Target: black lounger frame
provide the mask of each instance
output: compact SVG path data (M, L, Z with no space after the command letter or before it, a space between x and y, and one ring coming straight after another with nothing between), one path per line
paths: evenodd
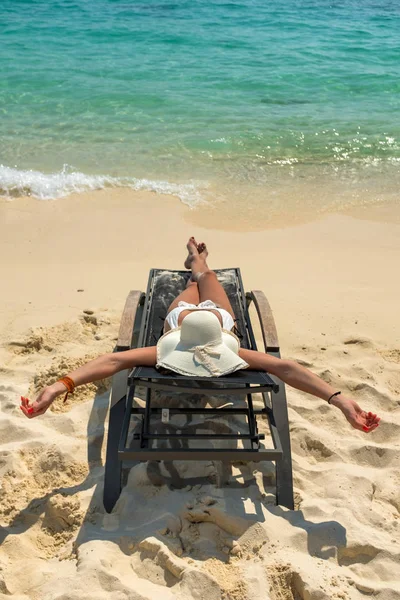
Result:
M147 367L138 367L129 372L119 373L113 378L105 471L104 494L104 507L110 513L121 493L122 461L142 460L215 460L230 463L236 461L276 461L276 496L278 504L293 510L293 483L287 405L284 384L264 372L244 370L219 378L202 378L188 377ZM116 352L132 348L155 345L162 332L163 321L170 303L183 289L190 274L185 271L170 271L154 269L150 271L146 295L135 290L129 294L122 317ZM250 303L254 302L260 322L266 352L280 358L279 346L271 309L263 293L255 290L245 295L239 269L221 269L216 272L227 293L235 312L237 333L241 338L242 347L257 350L256 344L248 310ZM150 421L153 415L160 415L167 408L167 417L180 413L189 416L196 414L241 415L246 416L248 429L246 433L199 434L195 433L152 433ZM239 394L247 399L246 408L173 408L152 406L152 390L208 395L229 394ZM209 441L225 439L241 440L247 447L230 449L200 448L177 448L175 444L168 448L154 447L154 441L160 439L173 441L177 438L182 441L192 439ZM268 419L273 445L272 449L260 448L260 443L266 436L258 433L257 414ZM146 400L144 408L132 406L136 388L146 388ZM140 432L135 432L128 448L127 444L132 415L141 419ZM254 408L252 398L253 393L262 393L264 408Z

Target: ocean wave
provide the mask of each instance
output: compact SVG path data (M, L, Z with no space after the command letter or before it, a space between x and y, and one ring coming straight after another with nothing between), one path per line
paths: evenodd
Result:
M39 171L18 169L0 165L0 196L10 199L23 196L30 196L42 200L50 200L64 197L74 193L80 193L107 188L124 187L139 191L151 191L156 193L176 196L185 204L192 208L203 201L198 185L191 183L179 184L166 181L155 181L147 179L139 179L132 177L114 177L106 175L88 175L81 172L74 171L66 165L58 172L47 174Z

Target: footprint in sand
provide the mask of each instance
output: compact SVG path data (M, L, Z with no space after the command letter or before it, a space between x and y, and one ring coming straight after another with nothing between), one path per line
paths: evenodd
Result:
M269 595L269 600L331 600L335 599L340 600L346 600L354 597L354 592L347 578L342 577L332 574L332 570L327 566L317 570L315 564L307 568L292 565L283 561L270 564L266 567L266 573L270 588Z
M92 309L84 309L83 313L80 317L80 322L83 327L86 334L90 334L96 340L110 339L110 341L116 339L115 336L116 330L107 329L112 323L111 319L108 315L104 316L102 312L107 309L103 309L100 311L96 311Z
M304 439L300 441L299 447L301 455L308 457L314 457L318 461L322 461L330 458L334 455L337 459L337 454L335 453L327 446L321 441L308 435L306 435Z
M367 564L377 556L381 551L373 545L365 544L354 544L354 545L339 547L337 556L338 564L341 566L348 566L356 564Z
M383 446L368 444L364 444L359 447L351 449L351 459L361 466L369 466L377 468L385 468L391 466L399 466L399 453L397 448L393 447Z
M379 488L375 488L375 498L384 502L386 502L396 510L395 515L396 521L400 515L400 488L399 483L394 487L390 486L385 489L383 486Z
M134 571L142 578L147 579L153 583L165 585L170 588L175 588L178 594L189 600L200 598L207 598L207 600L218 600L225 599L246 600L251 597L249 591L245 573L238 562L220 560L212 556L203 558L201 562L196 563L191 559L183 559L176 557L166 545L155 537L151 537L140 542L131 559L131 565Z
M370 339L366 337L350 337L346 339L345 339L343 343L348 346L353 345L363 348L370 349L375 347L371 339Z
M31 332L26 340L17 340L11 341L8 345L8 349L15 354L27 354L38 353L44 350L50 353L53 349L52 346L46 343L44 338L40 333Z
M14 417L10 418L10 417L3 416L0 422L0 437L2 444L5 444L13 442L20 442L22 438L25 441L37 437L37 435L33 429L29 425L21 424L21 420ZM14 403L14 411L12 412L16 412Z
M365 401L370 401L375 410L392 411L399 407L399 401L392 396L385 392L380 390L366 382L343 377L343 384L349 389L352 394L357 396L357 399L365 404Z
M182 525L179 536L185 551L204 560L208 558L216 557L222 560L226 560L224 555L239 556L246 554L256 554L267 541L266 531L257 520L251 517L244 518L236 514L230 515L220 508L216 500L210 497L205 497L195 502L189 503L180 515Z
M51 535L53 536L58 533L65 532L71 534L81 525L83 518L83 514L80 508L80 503L78 499L73 497L67 497L60 494L56 494L48 499L46 505L44 518L42 524L43 528ZM65 535L62 541L66 541Z
M154 537L150 537L139 543L138 548L139 556L133 556L131 562L133 570L137 571L142 578L144 574L152 583L161 583L163 578L168 587L178 586L181 596L189 599L196 598L207 598L207 600L221 600L221 588L215 578L211 575L204 571L192 566L186 561L174 555L169 549L166 544ZM144 571L143 567L144 563L146 567Z
M88 473L88 467L86 463L76 461L66 454L54 444L50 446L41 446L26 450L21 450L21 457L26 466L35 489L45 492L52 490L58 487L69 486L82 482L86 477Z
M308 368L312 368L314 367L314 363L304 359L305 358L294 357L293 358L289 358L289 360L293 360L302 366Z
M360 378L360 379L368 382L377 383L376 379L372 373L363 367L359 365L352 365L351 371L353 376L354 375Z
M94 311L90 309L84 309L83 311L83 315L80 319L85 323L89 325L92 325L96 327L98 326L98 320L94 313Z
M16 404L14 400L10 400L18 396L17 392L15 388L11 386L0 386L0 390L7 391L7 394L0 393L0 401L1 411L3 414L7 413L11 414L15 414L17 410Z
M267 577L270 583L270 596L271 600L305 600L306 596L304 594L304 585L300 575L288 564L280 563L276 563L266 568Z

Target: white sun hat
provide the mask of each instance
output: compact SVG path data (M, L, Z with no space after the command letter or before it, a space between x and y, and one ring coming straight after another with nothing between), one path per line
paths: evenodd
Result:
M241 369L246 369L249 365L238 356L240 345L238 338L232 332L222 329L218 317L213 313L207 310L193 310L183 320L181 326L165 333L159 340L157 344L157 368L165 368L186 376L211 377L216 377L228 374Z

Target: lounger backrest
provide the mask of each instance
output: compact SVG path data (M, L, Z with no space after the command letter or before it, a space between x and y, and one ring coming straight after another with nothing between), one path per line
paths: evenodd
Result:
M145 309L147 317L141 345L148 346L156 344L162 333L165 318L168 308L173 300L185 289L190 273L186 271L173 271L157 269L153 269L150 273L147 292ZM215 271L229 298L236 317L235 332L240 339L242 348L250 348L249 331L250 324L246 320L245 298L239 269L221 269Z

